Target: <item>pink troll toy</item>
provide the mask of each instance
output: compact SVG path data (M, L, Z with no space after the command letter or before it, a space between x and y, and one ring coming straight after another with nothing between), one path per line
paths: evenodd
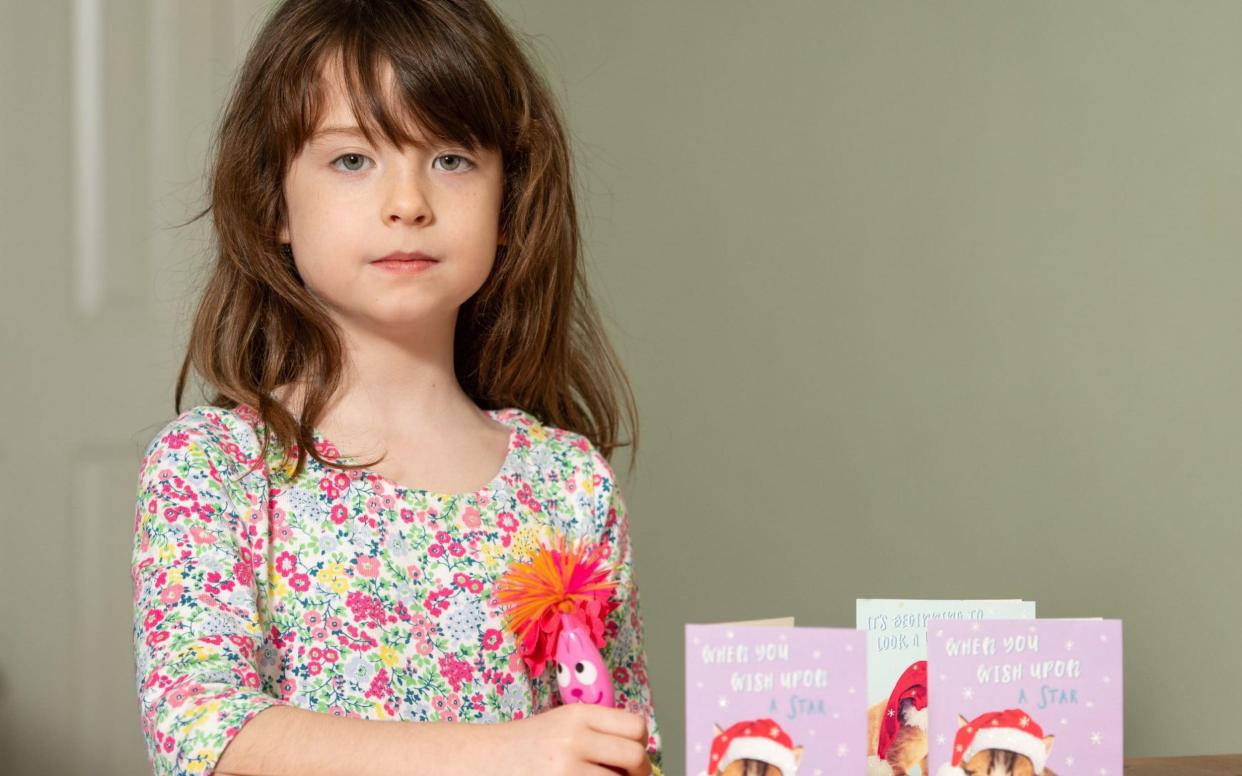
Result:
M614 690L608 669L599 650L604 646L604 621L618 604L610 599L617 583L610 581L613 568L604 562L602 549L585 543L570 546L563 535L550 547L541 544L529 563L515 563L497 583L496 598L506 609L506 626L516 635L519 650L532 677L541 676L549 660L556 662L559 693L563 704L585 703L614 708L615 704Z

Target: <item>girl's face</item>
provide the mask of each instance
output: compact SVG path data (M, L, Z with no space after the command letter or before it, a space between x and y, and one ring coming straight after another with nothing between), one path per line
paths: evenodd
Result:
M469 152L464 148L438 145L400 149L387 145L372 147L358 130L339 78L325 76L328 102L318 129L291 164L283 183L288 220L281 228L280 241L291 244L295 265L307 288L325 305L331 317L345 329L363 328L416 337L454 322L458 308L480 288L491 271L496 254L504 171L499 151ZM418 272L395 270L374 262L396 252L421 252L437 260Z

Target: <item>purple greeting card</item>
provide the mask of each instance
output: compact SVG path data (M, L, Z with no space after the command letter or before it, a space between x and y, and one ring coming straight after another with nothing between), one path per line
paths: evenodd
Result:
M1120 620L1047 620L933 621L928 624L931 772L939 776L994 772L1021 774L1123 776L1122 655L1122 628Z
M735 624L686 626L686 770L688 776L729 776L746 771L755 761L767 767L767 776L852 776L865 773L866 634L858 630L792 627L758 627Z

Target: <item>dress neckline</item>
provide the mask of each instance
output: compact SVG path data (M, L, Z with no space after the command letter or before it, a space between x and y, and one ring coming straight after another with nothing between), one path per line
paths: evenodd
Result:
M509 431L505 456L499 469L493 477L481 488L471 491L453 493L403 485L377 471L367 468L356 469L362 475L374 478L398 493L427 496L443 500L467 498L492 492L502 484L502 479L511 469L521 447L518 443L518 432L516 420L524 415L523 411L517 408L483 410L493 419L507 426ZM353 463L358 457L342 455L339 447L316 428L312 428L311 433L313 441L324 457L337 462ZM245 402L237 406L245 407L260 425L263 419L257 409ZM312 457L308 455L306 464L326 468ZM326 455L328 449L335 451L335 456Z

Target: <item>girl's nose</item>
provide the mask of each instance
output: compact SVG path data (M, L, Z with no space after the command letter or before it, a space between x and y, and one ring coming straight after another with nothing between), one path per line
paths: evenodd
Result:
M385 221L390 222L402 222L412 224L425 224L431 220L431 211L424 187L425 183L416 171L399 170L394 172L385 204Z

